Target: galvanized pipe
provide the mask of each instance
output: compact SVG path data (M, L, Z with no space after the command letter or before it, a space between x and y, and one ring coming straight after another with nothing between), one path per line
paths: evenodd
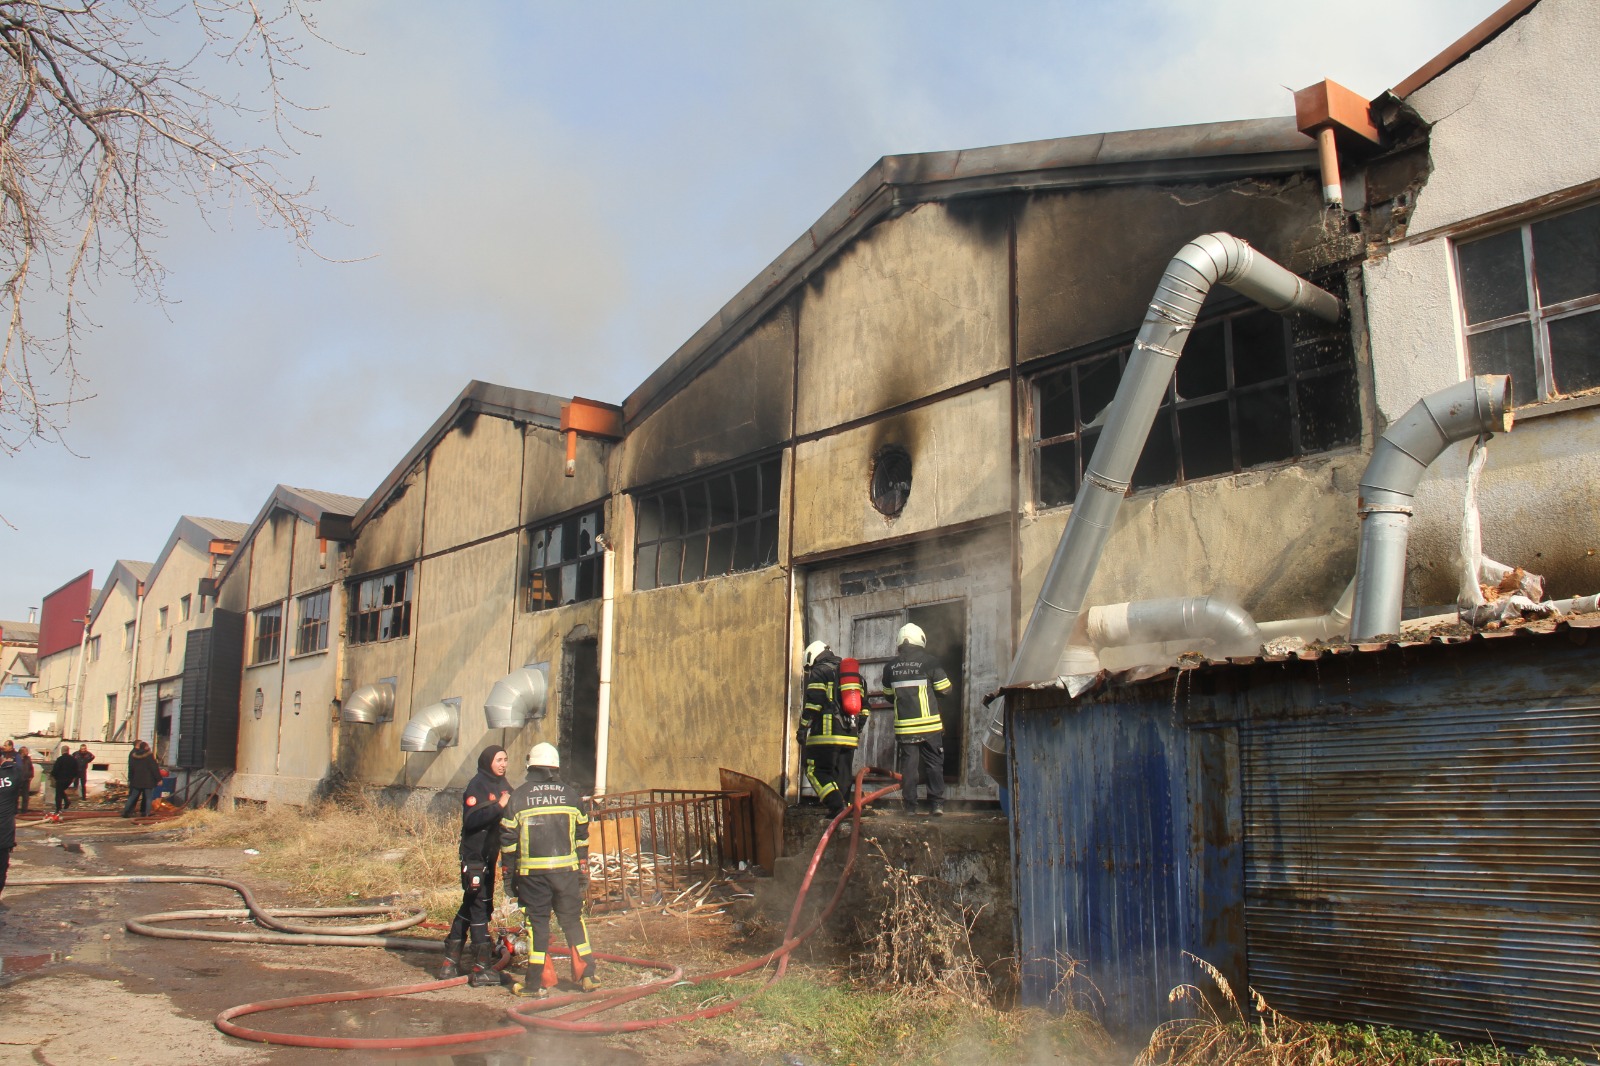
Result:
M1227 233L1210 233L1189 242L1170 261L1147 312L1070 515L1069 520L1007 678L1006 685L1045 680L1063 673L1057 668L1079 622L1082 605L1133 472L1186 341L1211 286L1220 282L1275 311L1303 310L1333 322L1343 313L1341 301L1251 249L1247 243Z
M1479 375L1422 398L1378 440L1360 483L1360 527L1350 639L1357 642L1399 633L1400 627L1409 527L1415 493L1423 473L1451 444L1486 433L1510 431L1513 421L1510 377L1503 375Z
M543 715L548 692L547 663L530 664L512 672L495 683L483 704L488 729L520 729Z
M360 724L376 724L391 720L395 702L395 685L385 680L357 689L341 706L341 720Z
M404 728L400 743L400 750L407 752L422 752L437 751L444 747L453 746L457 743L460 732L460 698L450 698L430 705L414 715Z
M1242 654L1253 654L1259 650L1260 636L1257 625L1248 612L1232 602L1213 596L1149 600L1090 608L1086 615L1086 634L1096 650L1181 641L1211 640L1217 657Z

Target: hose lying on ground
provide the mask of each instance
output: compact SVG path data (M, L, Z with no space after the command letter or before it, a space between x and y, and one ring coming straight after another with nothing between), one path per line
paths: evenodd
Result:
M239 1025L233 1019L275 1010L331 1003L379 999L433 991L465 983L467 976L406 985L299 996L238 1005L221 1012L214 1021L219 1030L237 1038L270 1044L334 1049L401 1050L463 1045L521 1035L530 1027L577 1034L602 1035L641 1031L729 1013L785 975L791 953L823 925L842 897L856 857L862 806L899 790L899 781L863 796L861 790L867 768L856 774L853 803L831 819L811 858L778 947L759 958L715 972L685 979L682 968L672 963L595 952L597 960L663 972L663 978L624 988L520 1001L505 1011L515 1025L467 1032L407 1037L340 1038L267 1031ZM440 940L380 935L421 923L422 912L373 926L321 927L286 923L285 917L350 917L391 912L389 908L327 908L266 911L244 885L221 878L164 876L99 876L12 880L11 885L179 883L218 885L239 893L248 909L175 911L128 919L127 930L141 935L178 939L440 950ZM593 1023L585 1019L680 983L695 984L738 976L770 965L778 964L765 981L746 995L714 1006L667 1017ZM828 845L847 816L852 819L849 849L833 896L803 930L796 932L812 882ZM278 932L218 932L160 928L162 924L187 919L239 918L248 916ZM556 1017L544 1016L551 1010L573 1005L577 1008ZM493 968L502 970L511 957L503 952ZM552 944L551 954L568 950Z

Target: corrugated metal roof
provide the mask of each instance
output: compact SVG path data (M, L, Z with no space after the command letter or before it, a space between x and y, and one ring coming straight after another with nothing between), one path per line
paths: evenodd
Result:
M1102 672L1081 694L1102 692L1145 681L1169 679L1190 671L1213 671L1265 662L1315 661L1330 657L1369 654L1393 648L1459 644L1475 641L1501 640L1521 636L1542 636L1568 629L1600 628L1600 611L1554 617L1528 617L1493 624L1493 628L1475 629L1464 623L1445 623L1388 641L1350 643L1316 641L1296 649L1261 653L1257 655L1213 659L1198 652L1184 654L1174 665L1118 672ZM1066 688L1063 678L1045 682L1012 686L1011 689L1030 690Z
M299 488L279 483L273 490L243 534L237 538L241 546L252 541L273 511L280 508L293 512L314 526L325 512L346 516L354 515L364 503L364 499L324 491ZM219 586L226 581L240 559L245 557L246 552L236 551L228 560L218 575Z
M0 632L7 643L29 643L38 644L39 628L38 623L0 620Z
M242 523L225 520L195 516L183 516L209 533L215 538L238 541L246 531L248 527Z
M285 485L281 487L298 494L324 511L348 516L356 513L364 502L363 498L328 492Z

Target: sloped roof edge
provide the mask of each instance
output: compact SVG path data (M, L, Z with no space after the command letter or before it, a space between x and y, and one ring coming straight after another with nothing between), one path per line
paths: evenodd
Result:
M430 451L464 413L472 412L559 429L561 408L570 398L471 380L354 513L351 522L352 529L358 532L367 521L377 513L406 475L425 454Z
M186 542L204 554L209 552L210 541L217 539L236 541L240 540L248 527L244 523L185 515L180 517L163 549L152 566L146 579L147 587L155 582L169 557L180 541Z
M918 204L986 193L1041 190L1150 181L1195 180L1315 170L1317 163L1315 142L1297 130L1292 116L1102 133L962 150L884 156L807 230L650 375L624 402L624 421L632 426L701 372L850 241L879 221Z
M240 548L253 540L274 509L285 509L314 525L325 512L347 516L355 514L364 501L360 498L317 490L304 489L280 483L273 490L239 540ZM237 549L226 563L218 577L218 584L225 582L244 553Z
M1403 99L1415 92L1489 42L1537 4L1540 0L1510 0L1389 91L1391 95Z
M114 565L110 574L94 599L88 619L88 624L92 628L98 616L109 599L112 592L119 582L127 582L132 584L136 599L138 583L146 581L153 567L149 562L118 559Z

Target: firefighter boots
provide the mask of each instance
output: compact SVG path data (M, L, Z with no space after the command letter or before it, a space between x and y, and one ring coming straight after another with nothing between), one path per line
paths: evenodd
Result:
M481 987L500 985L500 975L492 968L495 960L494 944L492 940L485 940L473 945L475 954L471 975L468 982L471 987Z
M460 964L465 942L464 938L448 938L444 943L444 949L445 957L435 974L437 980L447 980L452 979L460 975Z

